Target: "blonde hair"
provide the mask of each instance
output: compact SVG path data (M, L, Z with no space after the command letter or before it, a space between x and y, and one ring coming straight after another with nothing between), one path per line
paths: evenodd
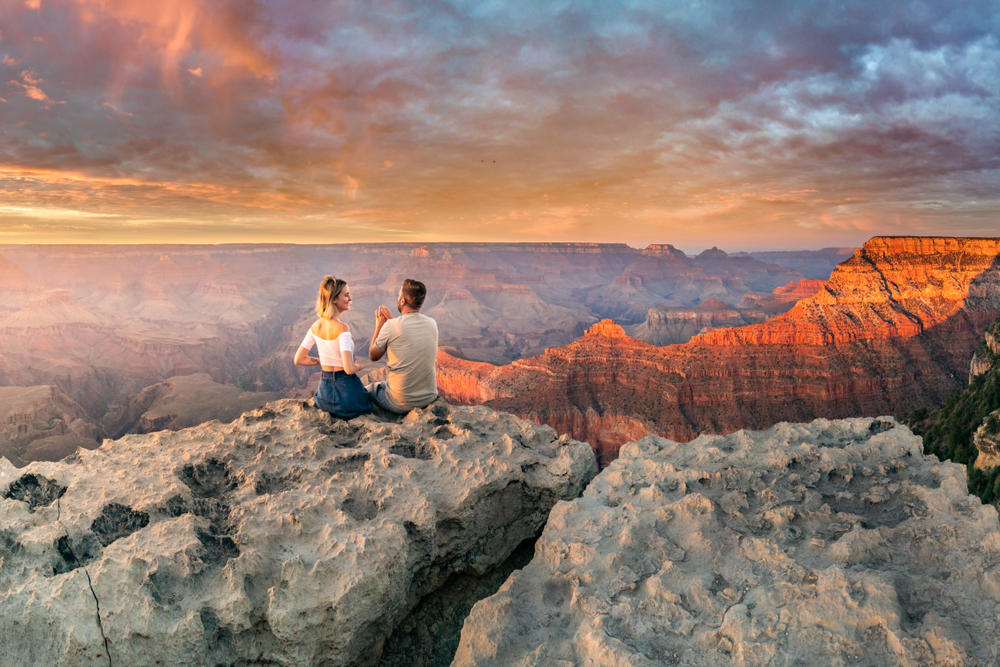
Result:
M347 285L346 281L340 279L326 274L323 279L317 297L315 310L318 316L325 319L331 319L337 314L337 310L333 302L337 299Z

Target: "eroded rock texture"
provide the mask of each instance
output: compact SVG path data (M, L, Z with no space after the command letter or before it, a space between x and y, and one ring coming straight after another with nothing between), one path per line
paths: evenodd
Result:
M622 448L620 458L600 475L580 499L556 505L529 566L512 575L497 594L476 604L464 628L454 667L516 666L793 665L993 665L1000 617L1000 529L996 510L967 494L964 467L923 456L919 439L889 418L780 424L767 431L701 437L685 445L651 436Z
M508 415L438 403L392 422L369 416L343 423L299 401L283 400L248 413L231 424L209 423L182 431L128 436L57 463L32 463L20 472L0 458L0 656L4 665L130 665L373 665L392 631L423 598L456 573L486 574L541 528L554 502L576 496L597 470L590 447Z

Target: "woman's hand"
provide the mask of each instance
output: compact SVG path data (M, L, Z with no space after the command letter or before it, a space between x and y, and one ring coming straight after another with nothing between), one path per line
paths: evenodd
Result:
M355 360L353 352L343 351L342 354L343 368L346 373L351 374L355 374L361 371L364 367L363 363Z
M385 323L389 319L391 319L391 314L389 310L385 305L380 305L376 312L376 329L380 329Z

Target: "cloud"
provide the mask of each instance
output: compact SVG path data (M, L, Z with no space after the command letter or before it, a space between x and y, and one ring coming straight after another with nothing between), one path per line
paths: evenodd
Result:
M24 84L15 80L10 81L9 83L22 89L27 98L42 102L53 102L37 85L45 82L36 76L33 70L29 69L21 72L21 76L24 81Z
M339 3L219 0L56 0L30 8L19 2L0 5L7 87L0 161L0 205L74 208L160 220L271 220L289 230L319 217L367 210L376 228L466 237L507 233L556 239L663 241L663 234L693 235L752 229L778 244L803 242L799 233L853 233L941 224L954 233L981 228L1000 207L1000 27L993 2L929 3L843 1L835 9L820 0L726 0L698 5L632 0L609 4L548 2L383 1ZM490 223L514 210L519 222L501 231Z

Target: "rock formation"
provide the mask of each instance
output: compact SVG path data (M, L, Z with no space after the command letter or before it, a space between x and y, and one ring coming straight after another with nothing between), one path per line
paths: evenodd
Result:
M991 370L1000 363L1000 321L985 331L983 343L976 351L971 361L969 375L970 382L978 376Z
M695 336L722 327L737 327L764 321L767 316L761 308L736 309L714 298L692 308L649 308L644 323L623 327L630 336L658 346L686 343Z
M978 454L974 464L977 469L991 469L1000 466L1000 409L991 411L975 431L973 442Z
M856 249L851 247L832 247L814 251L758 251L746 253L733 253L733 257L748 256L765 263L774 264L791 268L799 272L809 279L825 280L836 266L853 255Z
M247 392L236 386L215 383L206 372L191 375L174 377L146 388L126 401L102 420L108 437L117 438L130 433L141 434L164 430L174 431L215 420L225 423L231 422L242 414L270 401L284 397L274 392Z
M0 455L19 467L36 460L56 461L70 455L79 447L94 449L100 445L101 427L76 403L54 386L40 386L24 387L0 387Z
M800 301L788 312L756 325L711 331L684 344L658 348L627 336L621 327L610 321L600 322L574 343L502 367L441 358L439 390L452 400L485 404L554 426L577 438L583 435L574 425L594 419L626 419L648 431L677 440L688 440L700 433L726 433L742 428L765 428L780 421L800 421L814 418L899 413L921 407L943 405L952 391L964 382L973 350L979 345L985 327L1000 314L1000 239L873 238L850 260L840 264L824 287L814 296ZM604 440L591 441L603 462L613 458L618 446L635 436L634 430L627 436L605 431Z
M602 473L578 500L555 506L530 564L510 577L497 594L476 604L465 625L453 667L508 667L589 665L656 666L780 665L869 666L993 665L996 661L995 637L1000 609L1000 528L996 510L967 495L964 467L923 456L919 439L889 418L781 424L768 431L704 437L683 445L652 436L622 448L620 458Z
M650 307L642 324L623 326L628 335L658 346L686 343L695 336L721 328L739 327L762 322L769 317L787 312L800 300L814 296L824 285L824 281L805 279L777 287L768 295L749 293L743 295L737 306L731 306L713 297L693 307Z
M17 309L29 302L41 296L43 289L42 284L25 271L18 265L0 254L0 309Z
M128 436L57 463L34 463L19 471L0 458L0 653L3 663L22 667L198 665L375 665L386 639L420 600L458 572L485 574L508 557L521 542L537 535L554 503L576 497L597 471L591 448L545 428L482 408L453 408L441 401L398 420L366 416L345 423L296 400L283 400L248 413L231 424L210 423L182 431Z
M745 295L738 307L742 309L763 311L766 316L772 316L784 313L791 309L799 301L813 296L825 287L826 280L810 279L803 279L799 281L794 281L774 289L770 295L762 296L751 294Z

